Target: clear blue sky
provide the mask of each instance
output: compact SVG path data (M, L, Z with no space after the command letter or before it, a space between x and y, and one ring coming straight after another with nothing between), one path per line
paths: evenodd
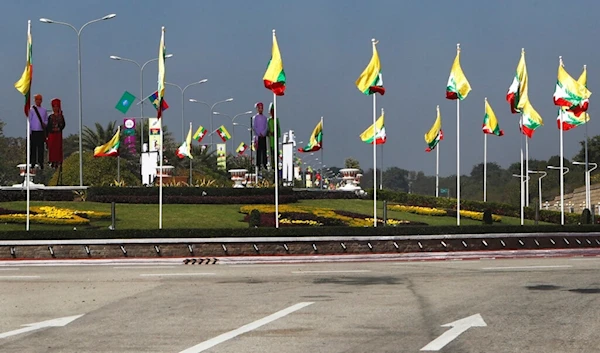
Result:
M461 43L461 65L474 90L461 104L461 173L469 173L473 164L483 162L483 136L481 129L486 95L506 136L488 138L488 160L505 166L519 159L518 115L511 115L504 97L514 75L521 48L525 47L530 82L529 95L532 103L544 119L546 125L538 129L530 145L530 157L544 159L559 153L556 109L552 101L559 55L563 56L567 71L577 78L584 64L588 65L590 91L595 92L600 51L594 43L600 36L600 27L595 26L600 3L582 0L567 2L554 0L460 1L288 1L259 0L249 1L138 1L8 0L3 3L3 20L0 24L4 39L0 75L1 119L7 123L5 133L9 136L23 136L26 126L22 114L22 96L12 87L24 68L27 20L32 19L34 73L33 92L44 94L46 108L53 97L61 97L67 122L66 133L77 133L78 100L77 79L77 43L74 31L64 26L38 22L41 17L67 22L78 28L86 22L116 12L117 18L85 27L82 36L83 96L84 126L116 120L122 121L123 115L113 108L125 89L139 97L139 69L134 64L109 60L111 54L142 62L157 57L161 26L166 26L166 50L175 56L167 61L167 81L183 86L206 77L210 82L187 89L185 97L211 102L233 97L234 102L221 105L216 109L231 116L252 109L256 101L271 102L272 96L262 85L262 77L271 51L271 29L276 28L288 82L287 94L277 101L283 130L294 129L298 140L306 141L319 118L324 115L324 164L342 166L345 157L357 158L364 169L372 165L372 149L357 137L372 122L372 99L360 93L353 84L372 56L370 38L377 38L387 95L378 98L378 108L385 108L388 139L384 150L385 167L394 166L433 174L435 170L435 153L426 154L423 136L435 120L435 105L440 104L445 138L440 147L442 175L454 174L456 170L456 104L445 99L445 89L457 42ZM178 89L167 86L166 98L171 108L165 112L165 122L178 140L181 136L181 95ZM185 102L186 124L210 126L207 106ZM578 151L585 129L579 128L565 133L565 155L570 158ZM144 69L144 91L147 95L156 89L157 66L153 62ZM595 95L591 95L590 114L592 120L588 127L590 135L600 134ZM216 117L213 125L223 122L230 128L230 123L225 117ZM132 108L127 115L138 116L140 110ZM237 130L237 142L246 136ZM146 115L154 114L146 107Z

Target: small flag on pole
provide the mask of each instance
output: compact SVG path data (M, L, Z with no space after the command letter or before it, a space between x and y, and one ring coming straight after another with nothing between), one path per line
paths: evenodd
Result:
M28 21L27 42L26 65L21 77L14 85L17 90L25 97L24 110L25 116L29 116L29 112L31 104L30 99L30 91L32 80L33 69L32 60L32 46L31 25L31 21Z
M203 138L204 138L206 134L206 130L203 126L199 126L199 127L193 136L193 139L199 142L201 142Z
M441 114L438 105L436 109L437 111L437 117L434 124L431 128L424 136L425 141L429 147L426 148L426 152L430 152L435 149L437 145L443 138L443 134L441 120Z
M231 139L231 136L223 124L216 130L216 132L223 141L224 142L225 142L230 139Z
M148 98L151 102L155 108L157 110L158 110L159 104L158 91L156 91ZM164 98L163 97L162 104L162 111L164 111L169 108L169 106Z
M191 159L193 159L191 146L192 136L192 127L190 122L190 128L187 135L186 139L182 144L176 151L176 155L181 159L187 157Z
M106 144L99 146L94 149L94 157L114 157L119 156L120 136L120 125L115 134Z
M386 143L386 133L384 123L384 115L382 110L382 114L376 122L375 126L372 125L365 130L360 136L362 141L368 144L373 144L373 140L377 145Z
M136 97L134 95L127 91L125 91L121 97L115 108L124 114L126 114L129 109L133 103Z
M249 147L243 142L242 141L236 150L236 151L238 154L243 155L247 149Z

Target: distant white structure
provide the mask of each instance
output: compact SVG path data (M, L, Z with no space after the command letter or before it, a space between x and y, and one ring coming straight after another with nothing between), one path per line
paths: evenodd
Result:
M148 186L152 185L154 179L157 175L156 171L158 166L159 158L159 151L148 151L148 144L145 143L143 146L143 150L141 154L140 160L141 168L141 180L142 184Z

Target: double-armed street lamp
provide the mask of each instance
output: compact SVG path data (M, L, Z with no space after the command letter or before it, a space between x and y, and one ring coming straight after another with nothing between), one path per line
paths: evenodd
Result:
M78 83L79 105L79 166L80 182L80 186L83 186L83 162L82 139L82 96L81 51L81 34L84 28L90 24L97 22L111 19L117 16L115 14L109 14L105 16L85 23L79 30L72 25L68 23L64 22L56 21L46 18L40 18L39 21L43 23L63 25L69 27L74 30L77 36L78 64Z
M189 99L189 102L203 104L210 108L210 115L209 117L210 121L210 125L211 147L212 149L214 144L213 137L214 130L213 126L213 122L214 108L219 104L233 101L233 98L229 98L224 100L218 101L211 105L207 102L201 101L194 99Z

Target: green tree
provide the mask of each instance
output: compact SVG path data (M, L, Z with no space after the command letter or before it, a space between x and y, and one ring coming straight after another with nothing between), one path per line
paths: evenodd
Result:
M82 136L82 145L84 151L93 151L98 146L105 144L113 137L117 130L118 125L117 125L116 121L112 121L107 124L105 129L100 123L94 123L95 130L87 126L84 126Z
M345 161L345 168L355 168L360 169L360 165L358 160L354 158L351 157L347 157Z
M86 186L104 186L113 184L117 179L118 172L117 169L117 157L106 157L94 158L92 152L84 151L83 156L83 164L84 162L83 175ZM78 153L74 153L63 161L62 185L79 185L79 157ZM128 186L136 186L141 184L139 173L135 174L125 168L121 164L120 176L122 181ZM58 177L58 171L56 171L47 185L57 185ZM123 165L123 158L121 162Z

